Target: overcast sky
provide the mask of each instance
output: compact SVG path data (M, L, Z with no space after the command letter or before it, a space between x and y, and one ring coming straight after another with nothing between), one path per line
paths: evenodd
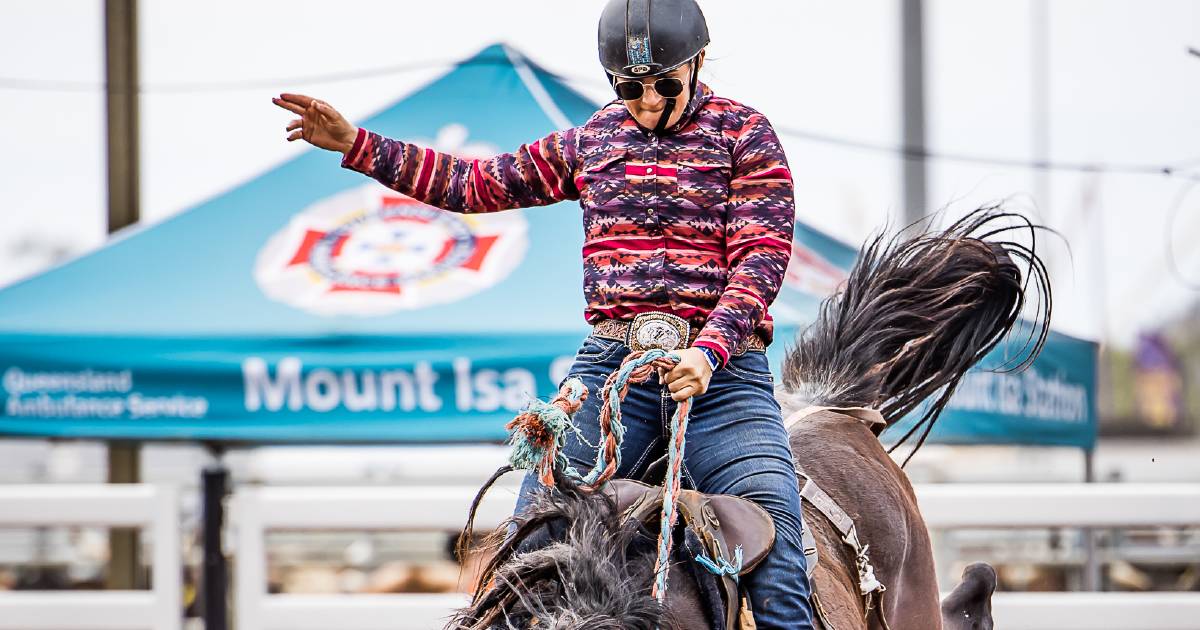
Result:
M462 58L496 41L508 42L550 70L580 79L575 86L599 100L609 98L596 60L595 27L602 0L522 0L518 2L281 1L181 3L141 0L142 214L149 223L177 213L295 155L303 146L283 142L287 114L271 106L269 97L282 90L308 92L329 101L354 120L377 111L445 71L442 62ZM0 193L0 285L37 271L63 252L82 253L103 243L105 214L102 3L98 0L0 0ZM1072 246L1047 249L1056 275L1056 327L1072 334L1125 341L1195 301L1197 295L1168 271L1165 239L1173 236L1178 267L1200 286L1200 186L1185 197L1171 226L1167 215L1187 182L1162 176L1056 172L1042 179L1031 169L936 160L930 163L929 204L955 213L1002 197L1061 231ZM1050 157L1056 161L1189 166L1200 176L1200 57L1187 55L1188 46L1200 47L1200 2L1193 0L1051 0L1049 8ZM720 93L763 110L777 127L891 147L899 145L898 0L840 2L702 0L713 33L705 79ZM929 147L934 151L1027 160L1034 157L1033 0L926 0ZM895 153L843 146L782 134L796 178L799 218L856 243L901 207L900 162ZM336 82L284 80L424 62L428 69ZM203 83L258 81L252 88L220 89Z

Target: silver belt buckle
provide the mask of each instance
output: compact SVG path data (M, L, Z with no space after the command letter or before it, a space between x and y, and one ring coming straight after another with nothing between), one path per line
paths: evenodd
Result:
M689 338L690 330L690 325L687 320L672 314L657 312L649 312L637 315L632 321L627 336L626 344L631 350L638 352L654 349L660 349L667 352L673 351L685 347Z

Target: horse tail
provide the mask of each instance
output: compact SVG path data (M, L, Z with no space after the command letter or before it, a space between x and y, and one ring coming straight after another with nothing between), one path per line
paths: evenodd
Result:
M1021 360L1008 369L1027 367L1045 343L1052 303L1046 266L1033 249L1041 227L996 205L975 210L942 231L927 230L912 237L877 235L865 246L843 287L820 306L818 319L803 332L783 363L783 386L789 393L813 405L874 407L881 412L889 427L915 409L933 395L913 427L892 446L893 450L920 430L919 448L965 373L1014 329L1032 292L1037 304ZM1028 246L1009 239L1016 230L1030 233Z

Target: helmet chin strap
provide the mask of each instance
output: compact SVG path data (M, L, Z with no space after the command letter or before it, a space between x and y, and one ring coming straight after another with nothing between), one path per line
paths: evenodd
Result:
M660 135L666 130L668 122L677 104L677 99L673 97L666 99L666 104L653 131L654 134ZM691 99L695 97L695 93L697 81L696 62L697 57L693 57L689 62L689 104Z
M667 99L666 100L666 104L653 131L653 134L660 135L665 131L668 122L674 110L677 100L676 98L672 97Z

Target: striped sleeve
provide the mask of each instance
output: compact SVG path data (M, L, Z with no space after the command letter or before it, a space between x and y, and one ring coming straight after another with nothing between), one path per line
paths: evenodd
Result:
M361 129L352 149L345 154L341 166L368 175L390 188L429 205L460 213L484 213L515 208L546 205L565 200L578 199L579 193L572 179L576 161L575 130L557 131L537 141L523 145L517 151L483 159L463 159Z
M751 112L741 127L733 152L734 167L726 226L726 257L730 273L725 289L694 344L716 350L727 363L729 357L763 320L780 289L791 254L795 215L793 182L780 141L766 118L757 112Z

